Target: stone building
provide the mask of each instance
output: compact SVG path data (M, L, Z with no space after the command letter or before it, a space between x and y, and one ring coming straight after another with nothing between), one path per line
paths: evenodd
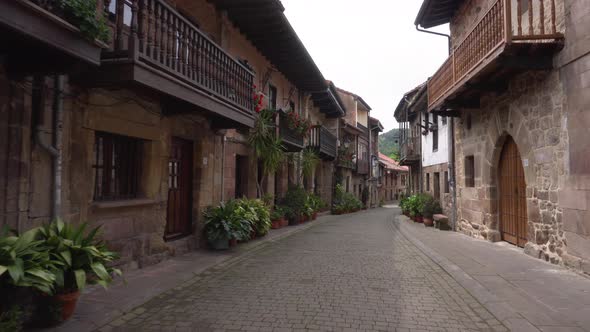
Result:
M381 132L383 132L384 127L378 119L369 116L370 145L371 156L370 159L370 176L368 181L369 185L369 207L377 207L381 201L381 197L379 194L379 178L381 174L380 172L379 155L379 136Z
M381 203L390 203L398 200L406 194L408 178L408 172L409 168L406 166L400 166L398 162L381 153L379 153L379 199Z
M589 96L590 44L587 37L590 30L590 2L572 0L550 1L485 0L448 1L424 0L415 23L425 29L450 22L451 56L428 82L428 110L433 114L453 116L455 128L454 135L457 183L457 229L472 236L493 241L506 241L521 247L528 255L590 273L590 180L590 159L588 153Z
M169 256L202 246L202 213L206 207L234 197L256 197L260 195L257 183L261 179L267 193L279 196L287 190L288 184L301 182L297 165L287 162L279 174L264 174L245 139L256 118L254 94L265 95L261 106L285 110L291 109L311 120L317 128L330 128L318 134L317 139L293 136L279 115L277 119L278 134L284 139L286 148L296 153L306 146L317 148L324 161L316 174L317 191L328 201L331 196L331 161L336 158L336 133L344 108L335 87L324 79L283 13L284 9L278 0L264 0L242 4L236 2L199 0L99 1L98 13L106 12L108 41L98 41L80 31L70 17L43 2L25 0L0 2L0 35L6 47L0 53L0 223L21 231L58 217L75 223L88 222L93 226L102 224L103 236L112 248L122 254L121 265L132 267L153 264ZM251 12L259 13L253 21Z
M336 178L344 187L345 191L353 193L356 197L362 201L362 194L365 189L369 194L369 180L371 175L370 168L371 148L370 143L369 116L371 108L360 96L342 89L338 88L338 94L342 101L346 110L346 115L340 119L339 128L339 136L340 142L337 166L338 168ZM367 194L367 205L369 199Z
M410 195L422 192L424 183L422 179L422 134L423 130L422 125L426 109L425 97L426 95L426 84L424 83L416 87L405 94L399 102L394 112L394 116L399 125L400 165L408 167L409 173L409 181L406 187L406 195Z

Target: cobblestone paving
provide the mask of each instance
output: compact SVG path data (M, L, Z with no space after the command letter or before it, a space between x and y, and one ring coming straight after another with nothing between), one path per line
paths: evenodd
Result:
M348 331L358 330L381 331L506 331L505 327L444 271L421 252L399 233L392 222L394 209L379 209L353 215L332 217L305 231L271 244L234 261L207 271L188 282L155 298L107 326L102 330L133 331Z

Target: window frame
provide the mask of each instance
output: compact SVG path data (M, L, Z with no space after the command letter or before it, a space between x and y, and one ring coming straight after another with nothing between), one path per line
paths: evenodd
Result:
M115 201L136 199L140 197L140 186L142 171L143 153L144 140L137 138L100 131L96 131L95 136L94 151L93 149L94 159L91 165L94 173L93 200L98 202L107 201ZM104 174L110 174L109 178Z

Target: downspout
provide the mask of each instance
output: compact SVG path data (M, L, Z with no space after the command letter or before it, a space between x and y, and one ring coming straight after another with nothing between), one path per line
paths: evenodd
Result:
M40 121L35 128L35 143L48 152L52 159L52 205L51 216L53 221L59 217L61 206L62 158L62 152L61 147L62 143L63 109L63 101L64 77L57 74L54 78L54 91L52 109L53 114L52 127L52 146L45 143L41 136L43 131L42 122ZM41 119L44 114L39 114L39 119Z
M222 146L221 167L221 199L222 203L224 201L225 183L225 157L226 141L226 137L224 132L221 136Z

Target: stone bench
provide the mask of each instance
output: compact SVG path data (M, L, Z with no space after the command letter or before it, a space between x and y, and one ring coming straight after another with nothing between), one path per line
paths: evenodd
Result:
M434 224L435 228L442 230L451 230L451 228L449 224L449 221L447 216L442 214L436 214L434 215L433 216Z

